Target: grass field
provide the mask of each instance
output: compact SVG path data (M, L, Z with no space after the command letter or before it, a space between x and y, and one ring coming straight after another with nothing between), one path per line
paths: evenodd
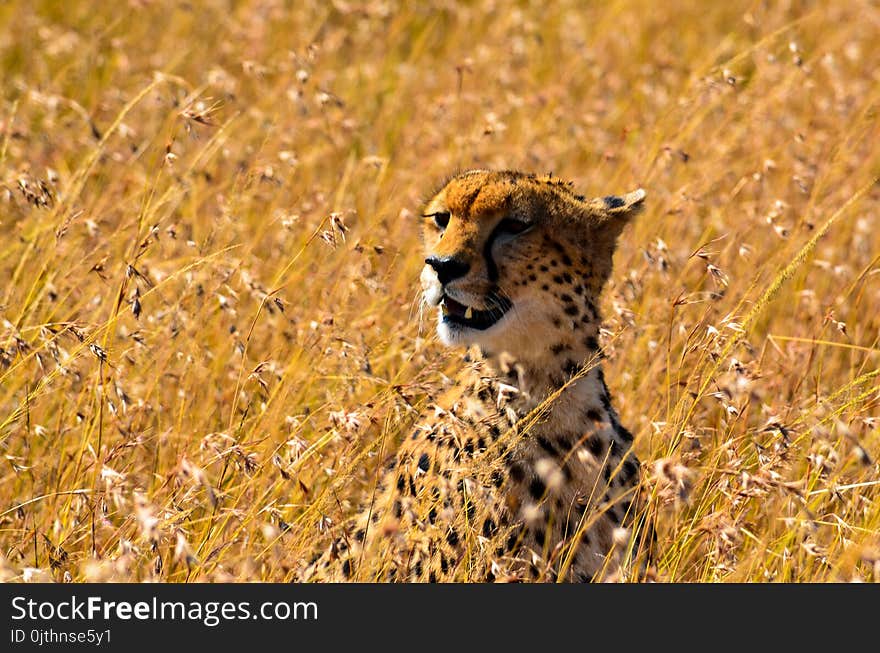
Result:
M434 3L268 1L212 2L16 0L0 3L0 348L0 580L288 581L368 487L376 460L457 367L418 308L419 203L446 174L467 167L515 168L567 178L586 196L646 188L648 208L624 234L604 301L606 375L623 421L634 433L660 538L657 577L669 581L880 581L880 82L880 6L871 2L687 2Z

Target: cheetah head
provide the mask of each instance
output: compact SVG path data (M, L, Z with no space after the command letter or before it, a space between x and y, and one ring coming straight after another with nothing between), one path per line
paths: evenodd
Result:
M438 334L446 345L478 345L489 353L505 351L527 358L529 351L548 346L548 339L562 332L583 330L587 324L599 325L595 307L599 293L610 273L616 241L628 219L640 209L646 193L640 189L627 194L589 200L574 193L567 184L555 179L514 172L473 170L453 177L428 201L423 211L426 257L421 276L424 303L438 309Z

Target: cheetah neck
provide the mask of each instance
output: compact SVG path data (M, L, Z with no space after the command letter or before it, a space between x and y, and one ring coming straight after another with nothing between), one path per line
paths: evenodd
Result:
M520 419L542 404L547 407L541 421L545 430L561 429L565 431L577 431L586 420L603 422L615 428L619 422L611 401L601 364L602 356L594 334L599 333L598 328L578 331L559 336L543 349L542 355L518 359L506 353L495 355L483 353L483 363L486 374L496 379L518 396L511 404Z
M570 488L577 492L586 488L594 488L600 472L606 484L612 483L611 475L621 470L614 483L627 486L637 475L638 467L634 457L627 461L632 452L633 436L620 422L611 400L600 362L601 353L593 338L573 337L563 341L568 347L551 349L542 360L516 361L508 355L485 356L480 373L491 379L496 391L478 395L485 405L484 415L496 411L500 421L522 437L514 440L513 455L505 454L515 493L520 492L518 500L533 501L550 479L541 478L541 483L524 470L532 469L540 476L538 464L548 467L541 460L556 461L560 469L566 469L574 480ZM622 517L615 512L611 515L617 523ZM551 527L548 521L543 527L546 533ZM513 469L519 464L520 475Z

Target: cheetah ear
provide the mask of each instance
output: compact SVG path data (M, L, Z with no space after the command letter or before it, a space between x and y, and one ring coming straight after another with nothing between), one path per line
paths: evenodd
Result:
M619 217L629 218L641 211L646 194L644 190L640 188L622 196L610 195L600 198L596 198L590 201L589 205L601 222Z
M640 188L621 196L611 195L590 200L587 204L593 225L593 235L596 240L604 241L613 249L620 234L630 219L642 210L646 192Z

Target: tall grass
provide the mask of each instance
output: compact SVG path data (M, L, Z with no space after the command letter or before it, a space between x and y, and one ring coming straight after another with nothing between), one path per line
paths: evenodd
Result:
M290 580L338 522L371 491L379 461L456 370L458 355L442 350L418 304L417 281L422 259L416 217L421 199L451 170L470 167L518 168L572 179L584 195L605 195L643 185L649 192L647 210L624 235L604 301L606 374L624 423L634 431L661 546L656 577L672 581L831 581L880 579L880 234L880 43L880 9L873 3L744 2L476 3L312 2L130 2L124 11L107 2L40 0L0 4L0 444L0 577L7 580Z

